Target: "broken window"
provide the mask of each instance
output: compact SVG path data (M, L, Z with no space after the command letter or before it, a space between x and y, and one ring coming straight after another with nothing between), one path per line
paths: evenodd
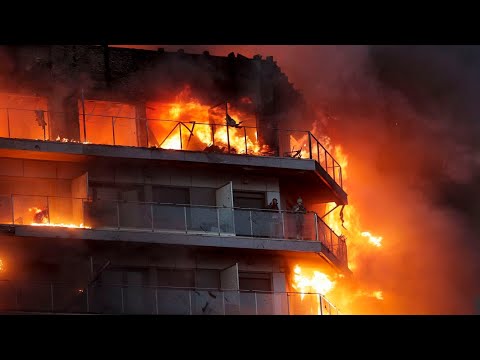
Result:
M27 139L49 140L49 131L50 115L48 111L47 98L34 96L27 96L16 94L12 94L0 93L0 137Z
M98 144L132 146L138 146L135 112L135 106L122 103L105 101L87 100L83 102L79 99L78 103L80 132L80 138L82 142L88 142Z

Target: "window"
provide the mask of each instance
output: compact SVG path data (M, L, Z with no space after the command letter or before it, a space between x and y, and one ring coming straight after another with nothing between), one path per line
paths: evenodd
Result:
M100 144L134 146L138 145L136 128L135 107L129 104L106 101L85 100L84 103L79 99L78 106L80 133L80 138L82 142L86 141L91 143Z
M161 203L182 204L190 204L190 197L188 188L173 187L153 186L152 188L153 200L155 202Z
M265 193L261 192L253 192L233 191L234 201L234 207L245 208L261 209L265 207Z
M157 269L157 280L158 286L181 287L195 287L194 270L167 269L166 269Z
M191 205L195 205L216 206L216 189L212 188L190 188L190 195Z
M263 291L272 291L272 286L271 273L243 272L239 272L239 282L240 290Z
M137 185L120 185L110 184L90 183L90 194L94 200L122 200L140 202L144 202L145 200L144 187Z
M196 287L200 288L219 289L221 284L220 279L220 271L212 269L196 269L195 277Z
M0 95L0 137L47 140L49 139L50 116L47 106L47 98L43 97L29 96L25 96L17 94L8 94L4 93ZM50 135L55 136L55 133Z

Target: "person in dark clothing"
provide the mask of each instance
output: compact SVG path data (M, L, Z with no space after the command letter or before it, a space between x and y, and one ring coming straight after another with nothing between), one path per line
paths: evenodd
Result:
M275 212L271 217L271 231L272 237L276 238L280 237L282 232L281 229L281 216L279 212L278 200L275 197L266 208L275 211Z
M304 215L307 211L304 205L303 206L303 201L301 197L300 196L297 200L297 204L293 206L292 210L296 215L296 223L297 239L302 239L303 241L304 221Z
M278 204L278 200L275 198L274 198L267 207L267 209L278 210L279 210Z

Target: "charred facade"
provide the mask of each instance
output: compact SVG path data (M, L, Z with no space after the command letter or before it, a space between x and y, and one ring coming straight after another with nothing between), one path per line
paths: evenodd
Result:
M249 59L239 54L220 57L207 54L192 54L97 46L5 46L0 49L0 257L0 310L92 313L205 314L283 314L308 312L289 287L289 258L302 257L324 264L334 271L348 273L346 243L322 221L326 202L346 205L348 196L342 189L341 167L308 129L294 129L295 120L308 115L306 104L271 57ZM319 294L316 298L326 312L335 312L329 301ZM298 198L303 198L306 212L294 212ZM274 198L278 200L278 209L269 206Z

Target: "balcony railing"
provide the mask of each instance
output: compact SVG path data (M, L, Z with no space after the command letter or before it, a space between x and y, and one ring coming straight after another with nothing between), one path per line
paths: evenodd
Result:
M193 205L186 205L106 200L91 201L86 199L42 196L12 195L0 195L0 224L35 225L74 227L84 227L99 229L198 234L222 236L239 236L243 237L319 241L343 264L347 264L347 250L344 238L338 235L314 212L300 214L289 211L278 211L255 209L233 208Z
M312 159L318 162L334 181L343 188L342 170L340 165L314 135L308 131L290 130L242 126L236 127L223 124L213 124L155 119L140 119L129 117L84 114L80 112L79 117L80 128L79 141L85 143L140 147L137 124L145 124L145 138L147 147L191 151L199 151L258 156L271 156L304 159ZM33 139L38 140L63 141L67 142L73 140L61 138L50 129L52 118L72 117L73 113L54 112L41 110L4 108L0 108L0 137Z
M203 315L340 315L339 310L322 295L317 293L281 292L271 292L193 288L155 287L124 285L109 285L98 282L85 287L73 284L20 282L0 280L0 311L12 311L62 313L115 314Z

